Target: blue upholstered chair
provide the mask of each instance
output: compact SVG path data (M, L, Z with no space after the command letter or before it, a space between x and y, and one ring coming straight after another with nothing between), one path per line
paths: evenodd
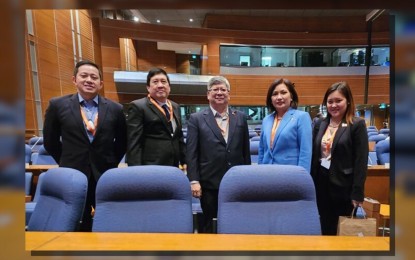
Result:
M32 172L25 172L25 195L30 195L31 191L31 188L33 176Z
M35 193L33 198L31 202L26 202L25 205L25 213L26 217L25 220L26 226L27 226L36 206L38 200L40 196L40 191L43 181L44 175L45 177L44 173L41 173L38 177Z
M299 166L283 165L246 165L242 166L234 166L226 173L221 182L219 190L218 227L218 233L243 234L264 234L321 235L321 230L316 201L315 189L313 181L309 173L303 168Z
M30 147L32 151L32 153L34 153L38 152L41 146L43 146L43 137L39 137L35 136L31 138L30 138L28 142L28 144Z
M259 141L260 140L260 136L257 135L251 138L250 137L250 141Z
M54 159L46 150L42 144L37 152L33 153L32 154L31 160L33 165L57 165L57 163Z
M25 144L25 163L30 163L31 161L31 156L32 152L31 147L27 144Z
M93 226L93 231L97 232L154 232L193 233L192 205L191 192L188 179L178 167L147 165L111 169L105 172L98 181L96 191L96 205Z
M252 138L258 136L258 134L253 130L249 130L249 138Z
M251 163L253 164L257 164L258 162L258 153L259 145L259 141L252 141L251 139L250 143L250 147Z
M375 151L369 151L368 158L368 165L377 165L378 163L378 161L377 156Z
M377 127L372 125L368 126L367 127L368 132L370 130L374 130L378 131Z
M367 132L368 136L368 137L373 135L377 135L380 134L376 131L369 131Z
M376 134L378 135L374 135L368 136L368 141L375 141L376 143L387 138L387 136L382 134Z
M379 130L379 134L389 135L390 131L390 129L386 128L381 129Z
M389 138L378 142L375 147L376 154L378 159L378 163L381 165L383 165L390 162L390 142Z
M203 213L203 211L201 207L200 199L193 197L192 198L192 205L193 223L193 231L194 233L198 233L199 227L199 217L201 217Z
M66 232L71 231L76 231L82 218L87 193L88 183L86 176L81 172L74 169L60 167L62 168L53 168L42 174L44 175L41 187L40 188L40 195L37 201L36 206L30 219L28 225L28 231L62 231Z

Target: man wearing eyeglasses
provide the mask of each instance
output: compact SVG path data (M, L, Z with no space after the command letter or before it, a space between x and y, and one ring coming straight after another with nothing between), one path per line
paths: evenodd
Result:
M201 232L208 233L213 233L213 219L217 218L218 204L218 196L219 186L222 179L227 170L236 165L251 164L249 144L249 134L246 115L239 111L228 108L230 97L230 85L227 79L221 76L215 76L209 80L207 88L207 98L209 102L209 108L191 115L188 121L187 148L187 152L186 156L188 165L187 171L190 182L193 197L200 198L202 208L205 222Z
M147 84L148 96L134 101L127 105L127 144L126 161L129 166L140 165L162 165L179 167L179 165L185 166L185 146L182 129L180 112L178 104L168 99L171 90L169 77L163 69L159 68L155 68L150 70L147 76Z

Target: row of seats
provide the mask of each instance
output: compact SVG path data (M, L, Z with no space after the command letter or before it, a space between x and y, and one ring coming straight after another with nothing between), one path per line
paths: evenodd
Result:
M298 166L270 165L233 166L224 176L219 191L219 207L217 223L218 233L262 234L283 234L316 235L321 234L313 181L304 168ZM192 199L188 178L177 168L168 166L135 166L133 167L111 169L104 173L97 184L96 195L96 206L93 224L93 232L168 232L189 233L193 232ZM35 208L29 221L27 229L31 231L75 231L81 217L87 190L87 180L84 174L76 170L67 168L53 168L42 174L42 182Z
M27 163L35 165L57 165L57 163L54 159L46 150L43 145L43 144L38 147L36 152L33 152L33 149L29 146L31 145L26 144L25 147L25 163Z
M390 163L390 139L388 138L377 142L375 146L374 151L369 151L369 155L368 164L371 165L385 165L385 163Z

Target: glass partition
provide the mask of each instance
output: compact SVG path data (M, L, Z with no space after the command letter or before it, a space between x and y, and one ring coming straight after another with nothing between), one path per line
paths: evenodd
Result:
M253 46L231 45L220 45L220 62L221 66L273 67L327 67L350 66L365 66L366 47L362 46L344 47L293 47L289 48L285 47L267 46ZM390 55L388 46L376 46L371 49L371 66L389 66L389 59Z

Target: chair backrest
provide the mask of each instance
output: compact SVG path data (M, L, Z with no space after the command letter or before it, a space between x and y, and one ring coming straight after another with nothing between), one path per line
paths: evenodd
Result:
M33 176L32 172L25 172L25 193L26 195L30 195L31 191L31 188Z
M383 128L379 130L379 134L389 135L390 131L390 129L384 128Z
M370 125L371 126L367 126L368 131L369 129L373 129L377 131L378 130L376 126Z
M54 159L46 150L43 145L41 145L38 152L36 153L32 153L32 158L31 156L32 164L35 165L57 165L57 163Z
M379 141L376 145L375 149L379 165L383 165L390 162L390 140L388 139L384 139L386 140Z
M30 138L28 142L28 144L30 147L33 153L34 152L38 152L41 146L43 146L43 137L39 137L35 136L31 138Z
M42 174L43 176L42 184L40 188L40 194L33 212L28 224L28 231L75 231L82 217L84 207L87 193L88 183L86 176L81 172L74 169L60 167L62 168L53 168Z
M252 138L258 136L258 134L253 130L249 130L249 138Z
M221 182L219 190L218 225L218 233L261 234L284 234L307 235L320 235L321 231L318 212L317 208L314 184L310 175L303 167L288 165L246 165L242 166L234 166L226 173Z
M38 178L34 196L31 202L27 202L25 203L26 225L28 224L32 214L33 214L35 208L38 200L40 196L40 191L43 181L45 174L43 173L41 173Z
M368 131L367 134L368 136L377 135L378 135L378 132L376 131Z
M378 161L377 156L375 151L369 151L368 158L368 165L378 165Z
M257 135L251 138L249 139L252 141L259 141L260 140L260 136Z
M255 163L254 164L258 162L258 153L259 145L259 141L252 141L251 139L250 144L250 151L251 159L251 163Z
M25 145L25 163L30 163L31 161L31 157L32 151L30 145L26 144Z
M188 179L178 167L167 166L145 165L111 169L105 172L100 178L97 184L96 193L96 205L93 226L93 231L104 232L160 232L191 233L193 230L193 224L191 191Z
M387 136L382 134L376 134L378 135L374 135L368 136L368 141L375 141L376 143L387 138Z

